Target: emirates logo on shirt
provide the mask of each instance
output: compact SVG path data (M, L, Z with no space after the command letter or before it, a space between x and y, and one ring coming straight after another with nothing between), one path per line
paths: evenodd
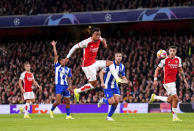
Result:
M177 68L178 66L178 64L169 64L167 65L171 68Z
M32 77L27 76L27 80L30 81L34 80L33 79Z
M90 48L90 51L93 52L97 52L98 50L98 48Z

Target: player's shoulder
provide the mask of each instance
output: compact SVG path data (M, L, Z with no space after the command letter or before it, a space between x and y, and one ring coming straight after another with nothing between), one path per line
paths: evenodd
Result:
M121 63L121 68L124 69L125 67L123 63Z
M180 60L182 59L178 56L175 56L175 58Z
M24 75L28 72L24 71L20 74L23 75Z
M84 39L83 42L87 43L92 42L92 37L91 37Z
M71 68L67 66L65 66L66 71L67 70L71 70Z

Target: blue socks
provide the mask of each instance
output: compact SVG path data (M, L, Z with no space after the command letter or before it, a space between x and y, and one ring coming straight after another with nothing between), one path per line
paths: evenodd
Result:
M112 116L114 113L116 109L116 107L112 105L111 104L111 108L108 114L108 117L112 117Z
M70 108L66 108L66 113L68 117L70 114Z
M110 105L109 104L108 99L107 98L103 98L103 103Z
M57 107L55 106L56 107L52 106L51 111L55 111L53 110Z

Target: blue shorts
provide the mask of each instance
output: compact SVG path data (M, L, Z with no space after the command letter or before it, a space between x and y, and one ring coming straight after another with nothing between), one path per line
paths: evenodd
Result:
M67 90L68 86L62 85L56 85L56 94L60 94L65 97L70 97L70 91Z
M116 95L114 94L119 95L120 95L120 91L119 88L113 88L109 89L104 89L104 94L106 97L108 99L112 97L114 96L112 95Z

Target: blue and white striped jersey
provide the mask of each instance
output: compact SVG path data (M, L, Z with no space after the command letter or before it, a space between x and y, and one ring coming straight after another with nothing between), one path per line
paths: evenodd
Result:
M111 72L110 71L109 67L105 67L107 68L104 68L105 75L104 76L105 89L118 88L118 84L117 84L115 79ZM125 76L125 68L123 64L121 62L120 65L116 65L114 60L113 64L114 63L115 68L118 73L118 75Z
M55 84L58 85L63 85L68 86L67 77L72 77L71 70L71 69L66 66L65 67L61 67L60 63L58 61L55 65Z

